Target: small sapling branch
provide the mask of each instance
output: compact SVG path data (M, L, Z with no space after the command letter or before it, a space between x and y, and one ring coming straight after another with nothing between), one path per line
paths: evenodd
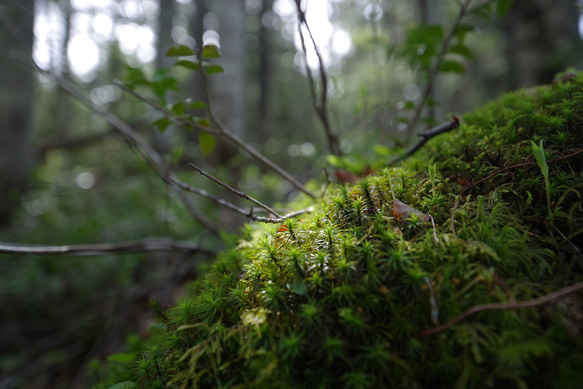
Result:
M414 130L421 117L424 108L428 100L431 95L434 84L444 58L449 48L452 39L462 19L467 15L470 10L469 8L472 0L465 0L464 2L460 2L459 5L460 9L447 35L444 39L439 52L428 74L428 80L420 101L415 108L414 114L408 128L410 134Z
M337 135L334 134L331 128L327 110L327 92L328 94L327 76L323 60L305 16L305 12L301 7L301 0L295 0L299 21L298 26L298 30L302 47L304 54L306 67L306 71L309 83L310 91L314 108L319 118L323 125L327 137L329 149L332 154L340 156L342 155ZM316 95L315 81L307 61L307 49L304 34L301 26L305 26L313 46L318 59L321 87L320 96Z

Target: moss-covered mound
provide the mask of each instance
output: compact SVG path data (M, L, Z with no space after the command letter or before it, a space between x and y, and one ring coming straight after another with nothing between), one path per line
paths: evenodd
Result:
M197 282L190 295L166 313L160 313L161 340L139 356L125 373L136 387L378 388L479 388L483 387L576 388L583 382L583 293L550 294L583 281L583 215L581 196L583 189L583 76L549 86L510 94L463 118L461 128L435 138L400 167L386 169L354 186L334 189L314 211L279 226L253 225L238 247L220 256L206 277Z

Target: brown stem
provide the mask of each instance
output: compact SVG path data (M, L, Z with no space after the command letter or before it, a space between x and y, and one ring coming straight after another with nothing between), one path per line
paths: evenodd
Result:
M558 290L538 298L520 302L486 304L474 306L450 321L440 326L425 330L420 333L418 337L426 336L435 333L440 332L452 326L467 317L478 312L492 310L506 310L530 307L540 305L558 298L562 296L576 291L583 288L583 281Z
M537 162L528 162L524 163L510 166L500 169L486 177L480 180L466 188L465 187L463 191L467 193L478 185L484 182L489 180L497 175L498 175L507 171L515 168L536 165L539 163ZM559 161L566 159L571 158L582 153L583 153L583 148L573 153L565 156L559 157L546 161L547 163L551 163Z

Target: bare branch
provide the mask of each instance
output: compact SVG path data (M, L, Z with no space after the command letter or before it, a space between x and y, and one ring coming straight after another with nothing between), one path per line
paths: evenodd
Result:
M474 306L450 321L440 326L422 331L417 337L421 337L442 331L452 326L467 317L473 314L481 311L496 310L506 310L529 307L540 305L558 298L562 296L576 291L583 288L583 281L548 294L535 299L519 302L486 304Z
M460 123L459 118L455 117L450 121L445 123L424 132L417 134L421 139L414 145L409 149L402 155L395 158L389 162L389 166L412 155L418 150L427 142L432 138L443 133L448 132L459 127Z
M312 100L314 108L324 127L331 153L341 157L342 153L339 144L337 135L333 134L330 124L326 107L327 107L328 82L323 60L305 16L305 11L301 9L301 0L295 0L299 20L298 29L305 58L306 68ZM307 50L304 35L302 29L302 24L306 28L318 59L319 65L320 81L322 85L321 92L319 98L316 95L314 78L307 62Z
M279 218L283 217L277 213L277 212L266 205L244 193L233 188L227 184L207 173L194 164L189 162L188 166L192 167L195 170L202 175L208 178L214 182L222 186L230 191L236 195L249 201L257 205L265 210L270 213Z
M244 150L254 158L268 167L290 183L297 189L311 197L316 198L310 191L286 171L253 148L244 141L229 130L216 118L212 110L211 104L208 100L208 92L206 92L207 96L207 108L210 120L215 124L217 130L206 127L185 118L180 118L176 119L177 123L182 126L195 129L215 135L223 136L240 148ZM119 81L115 81L116 85L133 96L149 105L153 108L161 112L168 117L172 117L171 111L156 102L145 97L134 90L124 85ZM204 89L208 91L206 76L203 72L203 77Z
M112 254L119 254L135 252L162 251L168 251L183 250L211 255L216 254L212 251L187 242L179 242L168 239L143 239L145 240L131 241L119 243L91 244L52 246L26 245L0 244L0 253L8 254L35 255L53 255L62 254L66 255L89 256Z

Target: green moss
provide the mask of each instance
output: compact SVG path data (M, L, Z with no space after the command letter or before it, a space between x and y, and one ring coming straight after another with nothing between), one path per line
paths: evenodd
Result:
M574 387L583 378L581 292L567 295L546 304L511 310L489 310L470 315L449 328L424 336L424 331L445 323L476 305L529 300L583 280L583 257L579 241L583 233L583 212L581 204L583 153L570 156L583 148L583 77L568 82L510 94L464 117L460 129L436 138L398 168L386 169L354 186L333 189L314 212L278 226L251 225L248 238L229 252L223 253L207 276L167 313L160 314L165 336L131 366L136 387L170 387L347 388L416 387L420 388L543 387ZM549 169L551 210L540 167L533 156L531 140L538 144L542 139ZM396 199L414 208L407 216L393 205ZM517 164L498 175L491 174Z

